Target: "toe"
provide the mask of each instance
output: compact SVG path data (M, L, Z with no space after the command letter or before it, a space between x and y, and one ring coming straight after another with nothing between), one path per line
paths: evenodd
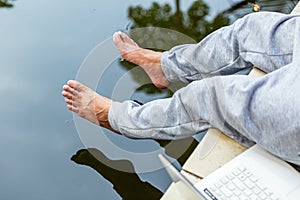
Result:
M67 83L68 86L74 89L77 84L77 81L73 80L69 80Z
M116 46L119 47L122 43L123 45L124 41L121 35L123 33L119 31L119 32L114 33L113 38L113 40Z
M117 33L116 31L113 35L113 39L116 40L120 39L120 34L121 32L119 30Z
M74 103L71 99L67 98L65 98L65 102L70 105L73 105Z
M77 100L73 101L75 100L67 97L63 100L67 103L67 104L73 107L77 107L75 108L80 107L80 102L75 101Z
M62 96L63 96L69 99L73 99L74 96L70 93L65 91L62 92Z
M63 88L63 90L70 93L75 95L77 92L77 91L72 88L68 85L64 85Z
M70 105L68 104L67 106L69 110L74 112L77 113L78 113L78 109L72 105Z
M122 42L123 41L126 43L134 46L138 46L136 42L133 40L126 34L122 32L121 31L120 36L122 38Z
M128 35L122 32L121 31L120 36L122 40L123 41L127 43L131 43L131 40Z
M73 89L74 90L79 92L85 90L86 88L84 85L79 82L75 80L69 80L67 84L67 85Z

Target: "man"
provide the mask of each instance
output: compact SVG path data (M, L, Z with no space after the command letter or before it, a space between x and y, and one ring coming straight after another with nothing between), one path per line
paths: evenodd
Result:
M176 81L191 82L188 86L176 92L172 98L157 100L141 105L131 101L115 102L96 93L79 82L71 80L63 88L63 94L69 109L84 118L94 123L129 137L140 138L171 139L177 139L191 136L210 127L215 127L242 144L249 147L256 142L270 152L290 162L300 166L300 77L300 16L266 12L261 12L248 15L236 21L233 25L219 29L197 44L181 45L162 53L141 48L125 34L120 32L114 34L114 41L124 59L141 66L146 72L157 87L165 87L171 82ZM258 66L261 70L270 73L262 77L253 77L233 74L243 69L254 66Z

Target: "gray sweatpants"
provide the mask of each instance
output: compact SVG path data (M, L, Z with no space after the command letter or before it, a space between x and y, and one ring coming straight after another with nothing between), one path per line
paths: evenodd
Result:
M290 162L300 165L300 16L275 13L262 12L249 15L236 21L233 25L221 29L211 34L198 44L189 44L175 47L169 51L164 52L161 61L163 71L170 82L176 81L191 82L188 86L177 91L172 98L156 100L145 104L141 106L132 101L114 102L109 113L109 122L114 129L126 136L136 138L177 139L191 136L211 127L217 128L233 139L246 146L250 146L257 143L270 152ZM244 75L231 75L242 69L248 68L254 65L269 73L264 77L252 77Z

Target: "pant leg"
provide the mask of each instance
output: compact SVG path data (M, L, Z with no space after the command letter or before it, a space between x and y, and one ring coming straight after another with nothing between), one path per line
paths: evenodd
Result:
M300 158L298 155L300 152L300 92L299 88L300 84L300 67L292 64L291 64L262 77L251 77L242 75L220 76L193 82L186 87L176 92L172 98L152 101L141 106L131 101L127 101L122 103L114 102L109 113L109 121L112 127L128 137L141 138L172 139L177 139L191 136L212 126L221 130L226 134L237 141L247 146L257 143L267 150L288 161L300 165Z
M295 164L300 165L300 92L300 23L296 23L294 27L295 37L290 42L293 46L293 62L262 77L239 76L235 75L225 76L217 76L193 82L186 87L179 90L174 94L172 98L157 100L141 105L131 101L126 101L122 103L114 102L109 112L109 121L112 127L128 137L141 138L174 139L188 137L211 127L217 128L221 130L229 136L241 143L247 146L257 143L269 151L282 158Z
M262 77L237 76L233 75L227 76L217 76L193 82L186 87L179 90L174 94L172 98L157 100L147 103L142 106L132 101L126 101L122 103L114 102L109 112L109 121L111 126L126 136L138 138L174 139L188 137L211 127L216 127L234 139L243 144L248 146L256 142L269 151L288 161L300 165L300 124L299 120L300 114L300 105L299 101L300 97L300 55L300 24L297 17L292 20L294 25L291 30L286 30L286 34L294 33L294 38L285 42L293 45L292 58L292 62ZM272 58L266 63L271 62Z
M243 18L238 20L230 26L225 27L218 30L208 36L198 44L188 44L175 47L169 51L164 52L161 60L162 68L169 81L179 81L188 82L218 75L227 75L235 73L243 69L252 67L254 65L266 72L271 72L292 62L293 44L288 41L293 41L295 23L300 22L300 16L288 15L277 13L261 12L247 15Z

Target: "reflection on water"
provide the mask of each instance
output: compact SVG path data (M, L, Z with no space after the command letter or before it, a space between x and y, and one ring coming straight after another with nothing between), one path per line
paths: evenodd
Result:
M0 8L3 7L9 8L13 7L12 0L0 0Z
M131 7L128 10L128 14L129 18L133 21L133 28L150 26L167 28L181 32L192 38L197 41L199 41L205 37L208 34L221 27L229 24L229 18L225 16L221 13L211 19L206 18L209 16L210 10L209 6L202 0L198 0L193 3L186 11L182 11L180 7L180 1L177 1L176 8L172 8L170 4L161 5L157 3L153 3L150 8L142 8L141 6Z
M162 5L154 2L149 9L141 6L133 6L128 8L128 15L132 22L131 29L142 27L160 27L175 30L181 32L197 41L202 40L205 36L222 27L228 25L237 18L252 12L258 12L262 7L264 10L279 11L289 13L296 1L271 1L260 1L259 4L254 1L240 1L231 5L233 6L214 16L210 16L210 7L204 1L200 0L194 1L187 10L183 11L180 6L180 0L176 0L174 8L168 3ZM149 183L142 181L134 172L134 165L128 160L110 160L99 150L94 148L92 149L84 149L80 150L71 158L74 162L91 167L113 184L116 192L124 199L158 199L164 194ZM193 137L175 141L156 140L169 156L176 158L179 163L183 165L195 148L198 143ZM142 84L148 82L139 76L133 76L134 80L141 85L136 90L136 92L142 92L149 95L156 94L165 94L165 98L173 95L174 90L156 88L153 84ZM128 71L133 70L136 66L124 60L120 60L119 64ZM121 165L125 166L131 173L117 170ZM137 41L140 38L133 34L129 30L129 34ZM182 148L186 150L182 154ZM138 100L143 102L143 99ZM176 88L184 86L182 85Z
M163 194L162 192L147 182L142 181L139 177L135 172L133 164L128 160L111 160L106 157L101 151L95 148L80 149L76 154L71 157L71 160L78 164L88 166L92 168L98 172L102 176L113 184L114 189L122 198L126 200L137 199L159 199ZM161 146L166 148L166 153L170 156L178 158L179 163L182 165L193 151L196 146L197 146L198 142L192 138L185 138L187 139L178 140L174 142L170 143L170 141L159 140L157 141ZM185 147L183 146L189 145L188 149L184 153L180 152L180 147ZM116 170L121 167L126 168L126 172L122 170Z
M297 1L277 1L277 3L268 1L260 1L258 5L255 1L241 1L232 5L232 6L223 12L219 13L215 16L209 16L210 10L209 6L202 0L194 1L190 7L186 11L182 11L180 7L180 1L176 0L175 9L172 9L170 4L161 5L154 2L150 8L144 8L141 6L129 7L128 11L128 15L132 22L132 28L145 27L161 27L176 30L185 34L197 41L199 41L212 32L222 27L227 25L236 18L252 12L257 12L262 8L266 10L289 12ZM98 149L84 149L79 151L71 159L79 164L83 164L91 167L113 184L115 189L123 199L159 199L163 194L149 183L141 181L139 177L134 173L123 172L115 169L114 165L123 165L130 169L134 172L134 168L131 162L127 160L112 161L107 158ZM180 164L183 164L197 145L199 143L191 137L186 139L180 140L174 142L161 140L157 141L165 150L166 154L177 159ZM166 94L165 97L169 97L175 92L167 89L164 90L156 88L153 84L142 84L146 82L140 77L136 77L135 81L141 84L139 88L136 89L137 93L142 91L146 94ZM125 69L129 71L136 67L136 66L121 59L120 63ZM186 148L186 144L190 145L182 155L181 149ZM109 160L105 164L99 161L103 159ZM138 37L134 39L138 42Z
M1 103L1 131L0 150L4 153L1 158L0 173L1 177L0 186L0 198L9 200L18 199L98 199L113 199L117 197L106 183L94 174L89 174L90 170L80 168L69 161L68 157L81 148L72 158L73 162L91 167L114 185L114 189L125 199L136 199L138 195L143 195L140 200L149 195L153 200L159 198L162 194L163 189L149 181L143 181L139 175L114 170L113 165L124 165L134 171L134 163L125 160L117 161L111 161L98 149L83 149L81 142L76 134L76 130L72 123L65 124L66 119L71 119L70 113L66 109L60 94L61 88L65 81L74 77L80 64L87 53L96 44L127 24L125 15L119 14L126 10L133 28L149 26L155 26L173 29L183 33L198 41L213 31L230 23L237 18L254 11L253 6L257 3L262 11L275 11L289 13L298 0L266 0L252 1L224 0L190 1L190 5L183 6L186 1L174 0L163 0L145 7L146 1L137 1L140 5L128 0L122 5L127 7L122 10L120 5L116 6L117 1L107 0L100 1L88 0L84 3L76 1L66 0L55 1L51 0L38 1L32 0L23 1L5 0L0 0L0 31ZM153 142L165 149L165 153L174 158L182 165L196 146L198 142L192 138L170 142L161 140ZM150 84L143 85L140 77L133 77L133 81L137 82L140 86L136 89L136 93L144 93L144 96L156 94L161 97L170 97L174 91L169 89L161 90ZM119 62L123 69L129 70L136 66L125 61ZM217 2L220 6L222 11L215 13L216 8L208 6L212 2ZM98 160L105 160L111 165L105 165ZM140 103L148 100L140 97ZM144 192L136 195L136 191ZM114 76L113 73L106 76Z
M118 166L123 166L127 168L131 171L134 171L134 167L132 163L128 160L120 160L116 161L110 160L100 151L94 148L86 149L79 150L76 154L72 156L71 160L78 164L83 165L89 166L98 172L102 176L113 184L114 189L124 200L141 199L159 199L163 193L159 190L151 185L150 183L141 181L139 177L135 173L125 172L117 170ZM104 161L105 159L106 164L104 164L99 160Z
M133 22L132 28L153 26L167 28L181 32L193 38L194 40L199 41L205 37L205 36L221 27L226 26L237 18L241 17L254 11L256 12L260 10L265 11L271 11L285 13L290 13L294 7L298 2L298 0L291 0L287 1L281 0L261 0L257 1L253 0L231 1L232 5L215 16L211 16L210 12L214 8L210 8L205 1L201 0L194 1L190 7L186 11L182 11L180 6L181 0L176 0L175 8L172 8L170 4L167 3L163 5L154 2L150 8L144 8L141 6L129 7L128 12L128 16Z

